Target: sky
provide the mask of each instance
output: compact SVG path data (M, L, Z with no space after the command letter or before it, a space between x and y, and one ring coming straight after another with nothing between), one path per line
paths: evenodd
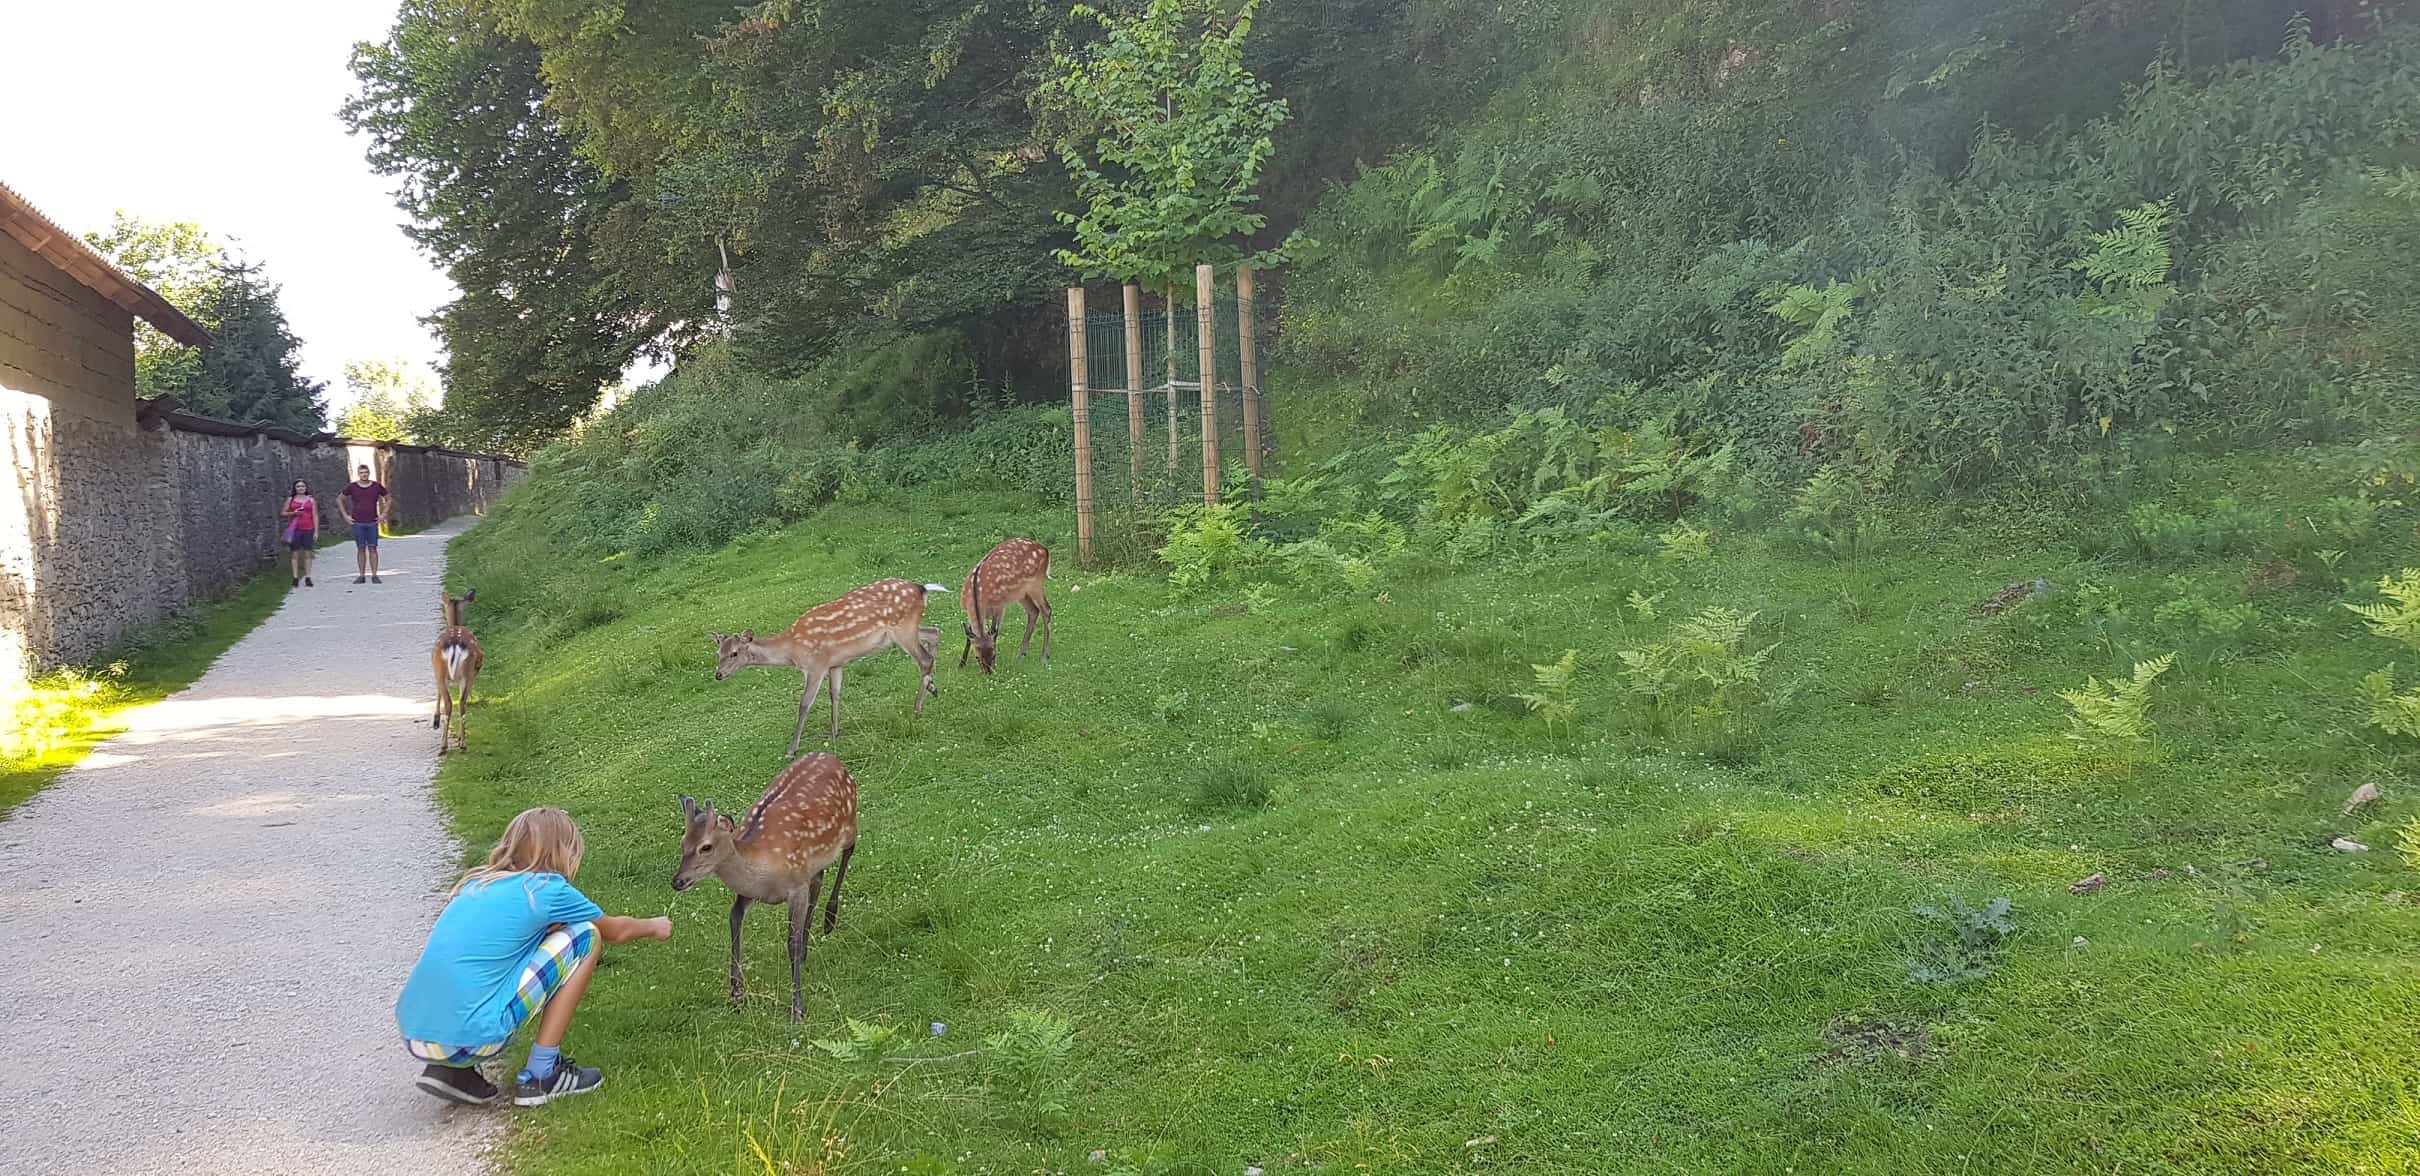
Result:
M328 384L332 415L344 404L341 370L350 359L388 359L433 364L442 352L419 319L455 295L451 282L402 235L389 180L372 172L336 113L354 88L346 60L355 41L383 39L397 11L395 0L123 0L110 4L26 0L11 4L0 35L15 46L0 71L0 179L72 233L106 230L116 208L153 221L193 221L223 240L231 238L284 289L281 304L302 344L303 373Z

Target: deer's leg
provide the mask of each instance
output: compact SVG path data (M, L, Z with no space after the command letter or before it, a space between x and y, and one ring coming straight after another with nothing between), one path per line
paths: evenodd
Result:
M1021 602L1026 622L1025 633L1020 648L1020 659L1029 654L1038 616L1038 608L1030 597Z
M819 869L810 879L804 903L798 902L794 894L790 906L790 956L793 979L793 993L790 1018L793 1023L803 1020L803 967L808 951L809 930L821 888L823 874Z
M455 706L454 722L456 730L456 745L459 750L467 751L467 709L475 676L475 671L465 677L460 686L459 698Z
M436 708L432 718L432 728L442 730L447 713L449 700L449 682L446 668L441 657L433 658L433 665L437 695Z
M809 672L806 677L806 683L802 695L798 719L788 753L789 758L795 759L809 713L823 686L825 674Z
M960 668L965 669L974 637L973 627L967 627L965 644L962 650Z
M830 729L829 738L836 742L839 734L840 724L840 706L843 678L843 667L834 667L828 674L830 689Z
M934 673L940 631L936 627L925 626L916 629L914 642L909 648L919 667L921 675L914 711L918 715L922 714L927 697L937 697Z
M843 848L835 869L831 891L826 903L824 913L824 933L829 936L835 926L841 891L850 860L853 855L855 843L851 842Z
M744 917L751 900L743 896L735 896L730 915L731 959L729 976L730 994L735 1010L742 1006L744 998L744 984L741 963L741 946Z
M1045 662L1049 661L1051 656L1053 611L1046 596L1038 596L1042 615L1043 643L1042 657Z

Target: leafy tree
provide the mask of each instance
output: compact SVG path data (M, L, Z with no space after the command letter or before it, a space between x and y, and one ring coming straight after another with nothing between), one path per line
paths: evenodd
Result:
M377 360L347 362L343 378L353 400L338 420L334 431L346 437L365 439L415 442L423 440L415 427L437 413L437 383L424 372L404 363Z
M277 300L281 289L268 281L254 263L234 259L218 266L219 284L202 303L199 319L211 330L215 344L204 351L190 380L172 393L192 411L233 421L267 423L302 432L317 432L325 428L324 385L304 378L298 370L299 339L292 334Z
M397 204L413 218L407 234L443 266L463 294L431 316L450 356L445 366L449 425L460 442L518 450L557 432L577 418L663 324L635 283L599 260L599 233L626 193L585 157L551 112L551 92L536 45L504 32L475 5L451 0L408 0L386 42L356 45L351 64L362 89L341 111L349 127L368 138L371 166L401 181Z
M1192 265L1233 257L1239 239L1264 227L1256 186L1273 150L1272 134L1289 119L1289 107L1245 66L1244 49L1260 0L1247 0L1223 30L1213 18L1193 37L1200 0L1152 0L1140 16L1118 19L1081 4L1073 12L1100 22L1107 36L1080 54L1055 57L1056 74L1040 90L1044 102L1061 102L1090 129L1089 155L1080 135L1063 140L1059 154L1075 185L1083 211L1057 214L1074 233L1075 247L1058 251L1059 261L1088 275L1174 288Z
M214 345L206 349L186 348L138 321L136 341L137 389L143 397L173 396L187 411L246 423L265 422L305 433L324 428L323 385L300 376L297 364L298 339L292 334L278 301L280 288L268 281L257 264L240 258L193 222L149 223L120 211L107 233L89 234L86 240L134 278L147 284L213 334Z
M107 233L86 233L85 240L131 276L153 289L179 310L198 319L202 306L214 296L223 280L219 268L226 259L226 249L194 222L150 223L118 209ZM201 355L138 318L135 339L137 393L149 399L186 386L200 366Z

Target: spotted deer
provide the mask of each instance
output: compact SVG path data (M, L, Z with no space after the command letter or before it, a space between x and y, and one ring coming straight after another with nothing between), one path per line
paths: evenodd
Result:
M828 679L831 696L830 738L837 740L843 671L849 662L894 646L911 654L922 672L913 712L921 714L928 696L937 696L933 673L940 637L939 628L921 624L925 599L929 592L947 592L946 586L887 579L860 587L808 612L781 633L759 638L750 630L737 635L711 634L719 651L715 678L722 681L741 668L764 665L789 665L801 670L806 680L788 756L795 759L810 710Z
M441 605L443 622L431 654L437 690L437 704L431 727L441 730L440 755L453 746L467 751L467 707L472 687L483 662L483 649L464 621L467 605L475 601L475 588L460 597L444 596Z
M1027 625L1019 657L1029 652L1038 616L1041 623L1044 643L1042 658L1050 660L1052 610L1045 591L1050 555L1042 544L1026 538L1013 538L996 545L968 572L963 591L967 648L962 650L961 669L966 665L968 651L972 650L983 673L993 672L1000 625L1008 605L1022 605Z
M710 873L722 880L735 896L730 916L731 949L730 994L735 1010L745 1002L740 943L745 914L752 903L788 905L788 950L793 982L790 1021L803 1019L803 972L814 911L826 866L833 867L832 889L824 909L824 934L828 937L835 927L841 890L857 839L855 782L836 756L819 752L794 761L778 775L741 822L718 812L710 799L702 807L685 794L679 798L686 825L672 889L684 892Z

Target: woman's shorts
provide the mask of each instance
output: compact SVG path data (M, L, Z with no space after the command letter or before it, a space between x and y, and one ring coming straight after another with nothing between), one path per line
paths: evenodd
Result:
M530 1021L578 967L597 952L597 931L593 921L557 927L544 936L525 962L511 1006L516 1027ZM418 1060L454 1067L468 1067L504 1052L510 1042L508 1038L477 1046L457 1046L406 1039L407 1051Z
M311 530L295 531L286 541L288 548L294 551L309 551L315 549L316 543L316 532Z

